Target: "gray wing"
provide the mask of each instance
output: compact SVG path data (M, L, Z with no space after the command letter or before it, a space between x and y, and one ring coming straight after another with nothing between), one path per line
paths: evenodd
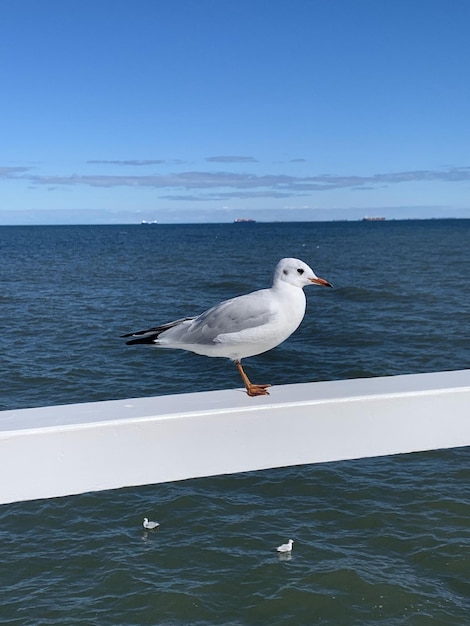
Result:
M268 294L268 290L262 290L234 298L220 303L193 319L161 333L159 339L162 345L167 341L172 343L175 341L190 344L210 344L218 341L218 336L239 332L267 324L275 317L276 313Z

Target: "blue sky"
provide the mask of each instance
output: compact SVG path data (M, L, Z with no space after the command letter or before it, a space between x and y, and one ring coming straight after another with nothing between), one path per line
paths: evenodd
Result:
M156 219L162 222L231 221L237 216L263 220L357 219L366 214L399 218L450 216L470 217L470 37L470 1L461 0L1 0L0 5L0 79L2 87L0 110L0 223L120 223Z

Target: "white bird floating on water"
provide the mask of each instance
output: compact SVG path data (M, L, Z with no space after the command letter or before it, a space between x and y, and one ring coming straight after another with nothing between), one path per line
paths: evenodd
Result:
M145 517L143 521L143 527L147 530L153 530L159 526L160 524L157 522L153 521L149 521L149 519Z
M270 350L284 341L298 328L305 314L306 300L303 288L311 283L326 286L333 287L327 280L317 277L311 268L302 261L294 258L284 258L279 261L274 272L273 284L270 288L260 290L224 301L218 304L196 317L183 318L152 328L122 335L123 338L134 337L126 344L151 344L164 348L176 348L211 357L223 357L231 359L237 367L249 396L268 395L269 384L252 384L241 366L241 359L257 355Z
M277 548L277 552L282 553L288 553L292 552L293 545L294 541L290 538L287 543L281 545Z

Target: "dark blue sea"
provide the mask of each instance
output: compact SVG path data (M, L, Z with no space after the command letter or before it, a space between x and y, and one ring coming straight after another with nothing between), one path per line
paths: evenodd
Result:
M470 448L272 470L0 506L0 625L51 625L191 625L466 626L470 621ZM230 361L124 344L123 333L199 313L223 299L270 285L273 268L280 258L294 255L311 265L318 275L333 283L334 289L307 287L308 309L301 327L287 342L270 352L244 361L248 375L256 382L278 384L470 368L470 220L251 224L0 227L0 410L241 387L239 376ZM275 547L293 537L295 542L291 559L279 559ZM147 534L141 526L144 515L162 523L158 530Z

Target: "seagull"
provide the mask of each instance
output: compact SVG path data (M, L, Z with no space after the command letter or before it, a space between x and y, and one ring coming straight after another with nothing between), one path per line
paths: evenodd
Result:
M153 530L157 528L160 524L157 522L153 521L149 521L149 519L145 517L143 521L143 527L147 530Z
M122 335L123 338L131 338L126 344L149 344L164 348L172 348L181 349L210 357L224 357L233 361L243 381L248 396L269 395L268 388L270 384L252 384L241 365L241 359L260 354L270 350L284 341L298 328L305 314L306 300L303 288L311 284L333 287L328 281L318 277L307 264L297 258L284 258L279 261L275 269L272 286L221 302L196 317L186 317L155 327Z
M288 553L292 552L293 545L294 541L291 539L289 539L288 542L277 547L277 552L282 553Z

